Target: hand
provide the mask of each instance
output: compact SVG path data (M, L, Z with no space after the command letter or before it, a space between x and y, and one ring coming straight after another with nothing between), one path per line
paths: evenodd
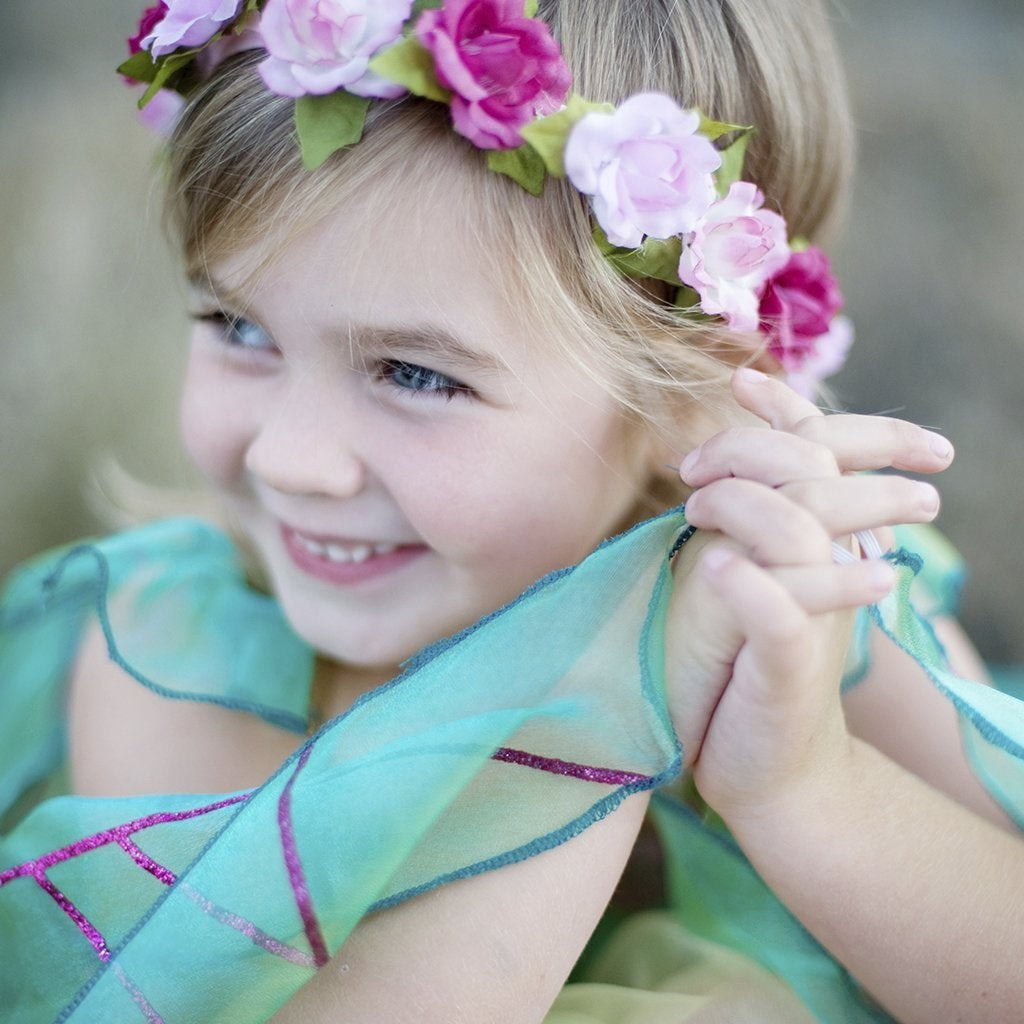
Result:
M807 774L824 771L841 758L848 742L839 699L839 684L851 622L846 610L881 599L893 583L888 564L868 561L839 566L832 560L832 541L847 534L899 522L927 522L938 512L938 494L928 485L893 475L853 476L852 471L892 467L926 473L944 469L952 459L952 447L938 435L896 419L842 415L826 416L777 380L742 370L733 377L736 400L773 427L733 428L712 437L684 461L680 475L695 490L687 504L688 520L703 529L684 550L683 578L674 599L668 645L670 706L700 791L726 819L763 807Z

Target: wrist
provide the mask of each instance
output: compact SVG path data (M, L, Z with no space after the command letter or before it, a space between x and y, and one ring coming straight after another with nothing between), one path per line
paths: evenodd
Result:
M752 786L724 797L708 799L710 804L723 820L736 840L753 860L758 849L776 843L788 844L798 839L808 826L827 829L826 822L834 815L844 816L849 810L851 796L864 788L863 767L866 744L845 732L826 745L829 752L800 763L774 778L770 784Z

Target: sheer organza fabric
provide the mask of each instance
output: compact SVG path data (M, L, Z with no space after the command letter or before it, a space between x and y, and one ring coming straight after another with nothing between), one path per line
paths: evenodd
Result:
M8 1021L265 1021L334 952L363 916L446 882L536 855L587 828L635 790L658 789L652 809L667 854L669 906L625 921L561 995L549 1018L551 1024L645 1021L874 1021L887 1019L764 887L726 832L688 805L677 782L682 760L664 701L663 634L671 581L669 553L686 526L683 510L673 510L607 543L576 567L549 575L504 609L416 656L402 674L308 736L313 653L292 632L272 599L247 587L240 556L228 538L199 520L171 520L41 556L12 577L0 603L0 808L7 830L0 841L0 995ZM227 706L296 733L297 752L256 791L97 799L62 792L65 685L83 631L99 618L111 656L140 683L166 698ZM1019 822L1024 818L1024 703L951 674L927 621L912 611L910 597L922 560L900 555L901 587L869 616L917 658L962 715L966 744L982 778ZM944 592L956 566L937 549L929 594ZM864 670L863 650L852 660L851 679Z

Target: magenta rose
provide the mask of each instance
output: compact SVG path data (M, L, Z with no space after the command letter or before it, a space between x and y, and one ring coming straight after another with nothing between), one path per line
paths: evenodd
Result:
M140 48L149 50L154 57L163 56L179 48L191 48L203 45L228 22L236 16L242 0L166 0L166 13L140 41Z
M143 49L142 42L164 18L169 10L164 0L160 1L146 9L141 16L136 33L127 40L128 48L131 55L139 52Z
M268 0L262 12L259 28L269 57L259 65L259 71L269 90L284 96L325 95L342 88L348 92L367 97L394 98L406 92L403 87L387 81L368 68L370 59L383 49L397 41L410 14L413 0Z
M684 248L679 267L680 279L698 292L701 307L707 314L723 316L730 326L740 331L756 331L760 322L759 303L768 280L788 263L790 255L785 222L779 214L762 208L763 196L753 183L740 181L733 184L725 197L715 202L698 223L692 237Z
M785 358L780 358L783 368L787 370L787 383L801 395L813 399L818 391L821 381L837 372L842 367L854 338L853 326L849 319L841 315L834 318L825 333L815 338L809 348L804 351L797 365L789 364Z
M514 149L522 143L518 130L538 116L554 113L564 104L572 79L556 42L544 22L524 16L522 0L446 0L442 8L425 10L415 26L419 40L433 56L438 81L452 92L451 111L455 129L481 149Z
M796 367L813 348L815 340L828 332L833 319L843 305L843 298L826 256L818 248L810 247L804 251L792 253L787 264L769 280L761 298L759 314L761 330L768 338L768 350L788 368Z
M721 157L710 141L698 133L700 118L695 112L682 110L670 97L658 93L634 94L611 113L590 112L572 128L565 147L564 160L567 176L578 190L592 197L594 216L612 244L629 248L639 247L645 234L661 239L691 233L716 198L713 173L721 164Z

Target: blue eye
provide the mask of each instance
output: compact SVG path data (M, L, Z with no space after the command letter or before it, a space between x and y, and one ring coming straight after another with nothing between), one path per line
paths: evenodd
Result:
M457 395L465 395L470 393L470 388L440 372L415 364L399 360L384 360L381 365L381 375L389 384L401 390L420 393L435 394L451 399Z
M251 351L262 351L271 352L276 351L276 346L270 337L259 325L245 318L230 315L221 311L217 311L198 316L200 321L210 324L216 329L219 340L225 345Z

